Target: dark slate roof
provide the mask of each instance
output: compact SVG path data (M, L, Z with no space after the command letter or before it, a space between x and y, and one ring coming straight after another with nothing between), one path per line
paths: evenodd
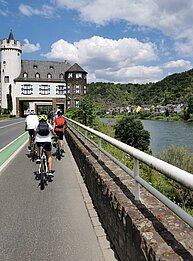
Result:
M29 60L22 60L21 63L21 72L19 76L14 80L17 81L31 81L44 82L42 81L49 82L64 82L65 76L64 79L60 79L60 74L65 74L65 73L71 66L67 61L63 62L49 61ZM40 78L35 78L36 73L40 73ZM24 79L24 73L27 73L28 77ZM52 76L52 79L48 78L48 77L49 72Z
M8 38L8 43L12 40L14 40L15 41L12 31L11 31Z
M67 72L79 72L88 73L80 67L76 62L75 64L68 69Z

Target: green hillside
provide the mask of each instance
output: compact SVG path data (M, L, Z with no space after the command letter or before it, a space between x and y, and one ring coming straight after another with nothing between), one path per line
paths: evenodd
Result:
M142 84L130 84L132 83L124 84L105 83L101 82L93 83L88 84L87 94L93 101L97 109L101 111L109 108L118 107L123 107L129 105L150 105L148 104L160 105L173 104L186 103L188 98L193 95L193 68L191 70L184 72L171 75L158 82L154 83Z

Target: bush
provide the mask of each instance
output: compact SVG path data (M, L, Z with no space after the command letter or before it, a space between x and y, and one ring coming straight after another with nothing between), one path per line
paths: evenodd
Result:
M160 153L159 153L158 157L163 160L175 166L188 172L193 173L193 154L189 153L188 149L184 147L177 147L172 145L168 147L168 149ZM167 184L170 184L172 191L169 197L178 204L185 209L188 208L192 208L193 204L193 193L191 190L184 187L176 182L171 180L172 179L167 179Z
M144 130L143 125L140 120L137 120L133 117L129 117L127 116L119 120L115 126L115 138L116 138L123 142L140 150L145 151L149 149L150 141L150 134L148 131Z

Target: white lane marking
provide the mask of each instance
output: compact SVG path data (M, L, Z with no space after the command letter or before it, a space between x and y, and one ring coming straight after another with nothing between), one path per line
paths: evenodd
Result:
M0 127L0 129L3 128L5 128L9 126L15 125L24 121L20 121L15 123L14 123L3 126Z
M1 149L0 148L0 152L1 152L8 147L17 140L21 138L21 137L25 135L26 132L25 132L19 136L14 140L9 143Z
M10 158L6 160L0 167L0 176L3 172L3 171L7 166L14 158L23 148L27 143L28 142L28 138L13 154L9 157ZM4 149L9 145L15 141L20 138L24 135L26 134L24 133L21 135L13 141L3 148ZM2 151L1 149L0 152Z

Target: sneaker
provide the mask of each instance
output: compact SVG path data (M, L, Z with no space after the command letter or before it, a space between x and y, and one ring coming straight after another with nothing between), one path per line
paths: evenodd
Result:
M54 177L54 173L50 172L49 171L47 175L50 177Z
M37 157L36 162L36 164L40 164L41 162L40 157Z
M61 149L61 156L64 157L64 153L65 153L63 149Z
M31 147L29 145L28 147L28 151L30 152L31 151Z

